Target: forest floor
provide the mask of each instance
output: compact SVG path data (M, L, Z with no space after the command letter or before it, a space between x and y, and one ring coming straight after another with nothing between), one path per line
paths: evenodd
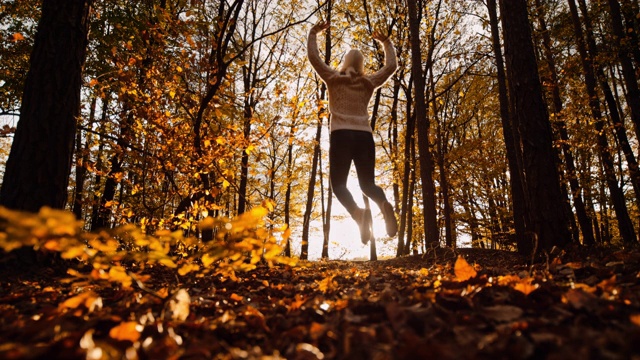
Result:
M149 277L142 286L134 284L129 289L72 282L50 269L36 272L3 268L0 280L0 359L165 359L242 359L246 358L335 359L640 359L640 253L636 251L578 250L556 254L533 264L514 253L479 249L441 250L424 255L371 262L325 261L302 263L295 267L279 265L271 268L262 266L233 278L185 276L179 277L159 266L147 270Z

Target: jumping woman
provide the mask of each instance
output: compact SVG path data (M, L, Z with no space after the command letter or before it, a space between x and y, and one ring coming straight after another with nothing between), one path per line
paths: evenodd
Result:
M372 74L364 74L364 56L358 49L352 49L347 53L339 70L333 69L320 59L316 35L330 26L329 22L320 22L312 27L309 33L307 45L308 59L318 75L326 84L329 96L330 124L330 148L329 153L330 179L333 192L359 226L362 242L366 244L371 237L370 210L359 207L347 187L347 180L352 161L355 166L360 187L366 196L373 200L378 206L383 214L388 235L394 237L397 232L397 222L393 206L389 203L383 190L375 184L375 145L369 120L368 105L375 90L384 84L396 70L397 64L395 49L389 37L377 31L372 34L373 38L384 45L385 63L381 69Z

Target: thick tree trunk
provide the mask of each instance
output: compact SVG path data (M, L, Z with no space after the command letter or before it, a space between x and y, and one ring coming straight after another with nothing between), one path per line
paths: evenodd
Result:
M42 13L35 40L23 94L19 120L5 171L4 179L0 193L0 204L10 208L35 212L43 206L63 208L67 200L67 188L70 172L78 117L80 113L80 90L82 83L82 69L84 64L88 34L90 0L43 0Z
M521 141L523 166L521 170L524 174L525 196L530 223L526 224L527 231L532 237L532 242L519 251L527 255L535 250L535 238L542 249L550 249L554 246L565 246L570 240L569 221L564 210L564 201L560 186L553 148L551 128L538 72L527 11L527 0L501 0L501 7L505 45L505 54L512 106L514 110L513 117L517 120Z
M487 5L489 12L493 47L496 64L497 78L498 82L500 109L501 121L506 149L509 173L509 177L511 192L511 202L513 210L513 216L514 226L518 248L526 249L529 245L525 236L525 203L521 172L519 171L518 160L521 156L519 144L519 135L513 125L509 107L509 102L505 70L501 46L496 5L496 0L487 0Z
M566 170L566 175L570 188L573 202L585 245L591 245L595 243L595 238L593 232L592 220L588 215L582 196L582 188L578 181L577 172L573 153L569 145L569 138L563 113L563 105L558 78L555 61L552 51L552 44L546 23L544 8L541 0L536 0L537 16L542 34L545 59L549 68L550 80L552 91L553 108L556 128L561 141L561 147L564 158Z

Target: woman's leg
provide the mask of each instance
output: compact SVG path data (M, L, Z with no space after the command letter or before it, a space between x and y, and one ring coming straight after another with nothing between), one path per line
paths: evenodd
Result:
M353 216L355 211L359 208L354 200L352 195L347 187L347 181L352 161L352 141L350 137L351 130L338 130L331 133L330 138L329 160L330 172L330 178L332 190L336 197L349 213Z
M383 204L387 201L385 193L380 187L375 184L375 145L372 134L364 131L358 131L354 136L353 142L355 149L353 159L357 174L360 187L366 196L370 198L381 208Z
M371 216L370 211L359 207L347 187L347 181L350 168L353 158L353 154L360 150L354 146L353 136L355 131L347 130L338 130L331 133L330 138L329 163L330 163L330 179L333 192L336 197L349 213L359 226L361 241L366 244L371 237Z
M375 184L375 145L372 134L367 132L359 132L354 142L358 150L354 151L354 163L357 172L360 187L367 197L371 198L378 206L384 216L387 234L390 236L395 236L397 232L397 221L393 207L387 200L386 196L383 190Z

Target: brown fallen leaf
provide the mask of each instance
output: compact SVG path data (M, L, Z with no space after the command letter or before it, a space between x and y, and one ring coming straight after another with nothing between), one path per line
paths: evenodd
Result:
M508 305L497 305L483 308L482 314L487 318L494 321L499 322L511 322L521 318L524 312L520 307Z

